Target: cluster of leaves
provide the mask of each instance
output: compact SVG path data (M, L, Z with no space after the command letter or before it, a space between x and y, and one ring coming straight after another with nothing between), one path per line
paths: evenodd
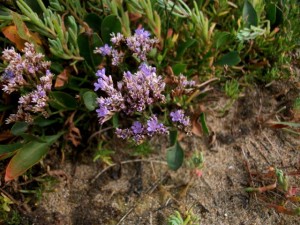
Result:
M191 210L186 212L184 218L182 216L180 212L176 211L175 210L174 214L170 215L168 219L168 225L194 225L199 224L199 218L192 213Z
M68 142L75 147L94 149L99 148L95 159L100 158L110 163L110 142L112 134L110 127L116 128L126 122L126 117L115 116L101 127L97 122L95 94L93 84L96 79L95 72L107 64L101 55L94 54L95 48L111 43L111 33L121 33L128 38L136 28L142 27L150 31L160 42L150 53L150 62L164 77L177 77L182 73L199 83L208 79L219 78L221 82L226 81L224 86L227 95L235 100L239 93L239 83L255 81L268 82L291 74L288 65L293 58L289 53L299 45L298 37L300 29L297 19L300 7L296 0L268 1L256 0L258 1L247 0L234 3L226 0L212 1L191 1L175 0L164 1L140 0L136 1L124 0L89 0L85 1L57 0L42 1L18 0L16 1L5 1L0 7L1 51L13 45L21 52L26 42L34 44L36 51L41 52L51 63L51 72L56 75L54 79L54 86L49 94L48 119L38 115L31 124L21 121L11 125L5 123L6 118L18 109L17 99L21 96L11 95L0 91L0 159L6 159L12 157L6 169L5 181L9 181L16 178L39 161L47 152L50 146L59 139L60 148L64 148ZM171 146L168 152L167 161L172 169L177 169L183 164L184 152L177 139L177 134L171 132ZM195 112L194 105L198 103L206 89L198 90L188 96L177 93L176 98L171 100L179 107ZM209 134L204 113L196 112L201 122L204 134ZM4 72L8 62L3 62L0 66L0 73ZM118 73L113 66L109 72ZM166 101L170 101L167 95Z

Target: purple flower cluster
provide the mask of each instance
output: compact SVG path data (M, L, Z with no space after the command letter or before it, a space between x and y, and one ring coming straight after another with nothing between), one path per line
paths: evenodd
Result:
M195 81L188 81L185 75L180 74L179 76L174 78L175 79L174 82L175 83L177 84L176 88L172 91L173 95L176 95L189 94L190 91L194 89L196 85Z
M142 61L146 61L146 54L150 52L155 44L159 42L158 41L157 39L150 39L150 33L142 28L143 29L138 29L136 30L134 35L127 38L126 41L128 47L134 54L134 55Z
M151 105L157 102L162 102L165 100L165 96L162 93L165 87L165 84L161 76L156 75L156 68L149 66L145 64L141 64L138 71L133 74L129 71L125 72L122 81L118 82L115 89L112 78L109 74L109 76L105 75L105 69L98 70L96 74L98 78L97 82L94 83L95 91L100 90L104 91L107 95L107 97L101 97L97 98L97 102L99 106L97 110L98 117L101 124L110 119L115 112L121 111L128 115L132 115L136 112L141 112L145 110L147 106Z
M159 122L157 116L146 112L156 103L162 103L166 101L164 93L166 84L162 76L157 75L156 68L148 65L146 56L158 41L150 38L150 33L143 29L137 29L134 35L126 38L121 33L112 34L111 40L112 46L106 44L102 47L96 48L94 52L112 58L111 64L115 66L122 62L126 49L141 62L136 72L125 71L120 82L114 82L111 75L105 75L105 69L98 70L96 74L97 80L94 84L94 91L100 90L106 94L96 99L99 107L96 111L99 119L99 123L102 124L111 118L115 113L119 112L123 115L132 116L135 121L131 126L123 129L119 128L116 129L116 134L119 138L132 140L139 144L148 138L158 134L168 134L168 129L164 124ZM183 110L176 110L170 114L172 121L178 128L187 131L190 126L190 121L189 117L185 116ZM195 86L195 81L188 81L185 76L174 77L173 84L176 84L175 90L183 92ZM146 121L140 114L148 118Z
M103 46L95 49L94 53L98 53L102 55L103 56L108 56L112 58L112 65L116 66L120 64L123 60L124 56L124 53L113 48L120 47L123 42L133 54L136 57L143 62L147 60L146 56L152 49L155 44L158 43L158 40L154 38L152 40L150 37L150 33L142 28L135 30L135 35L125 38L122 34L118 33L116 34L112 33L111 36L111 41L113 45L114 46L108 46L110 45L106 44Z
M178 128L185 131L185 132L189 134L191 130L191 124L190 119L189 117L185 115L183 110L179 109L171 112L170 115L172 121L175 125Z
M155 135L159 134L163 135L168 133L168 129L161 123L159 123L157 117L153 114L146 123L147 124L143 124L138 121L135 121L130 128L122 129L116 128L116 133L119 138L125 139L129 139L129 138L133 139L136 143L140 143L147 137L151 137Z
M6 119L6 123L10 123L18 121L25 121L29 123L33 123L33 118L32 113L41 113L44 117L48 117L48 114L45 108L46 108L48 100L48 98L47 93L51 90L53 74L48 70L47 69L46 75L40 78L40 84L37 85L35 90L27 94L20 97L18 101L19 105L18 106L18 110L16 114L11 114L7 120Z
M21 51L24 53L24 57L17 53L14 48L9 49L5 49L2 54L3 59L9 63L5 70L4 74L1 79L4 84L2 90L7 93L11 93L17 91L21 88L25 86L29 86L36 81L36 76L41 71L45 71L50 68L50 62L44 61L44 55L39 53L35 53L34 45L29 43L25 43L25 48Z
M184 111L182 110L178 110L171 112L170 115L172 122L177 122L185 126L189 126L190 124L190 118L184 115Z
M1 80L4 84L2 88L3 91L9 94L16 91L27 90L34 90L21 96L18 101L19 104L17 114L11 114L5 123L10 123L23 120L29 123L33 121L32 113L39 113L46 117L48 115L46 110L48 99L47 93L51 90L53 75L50 71L50 62L44 61L44 55L35 52L34 45L29 43L25 43L25 47L23 51L24 55L23 57L12 48L3 51L3 59L9 63L5 70L4 74L1 78Z
M161 76L156 75L156 68L149 66L145 64L141 64L138 71L134 75L130 72L125 72L123 78L123 82L119 84L119 86L124 94L124 98L126 99L127 106L126 113L131 114L135 112L140 112L144 111L147 106L153 104L157 102L165 102L165 97L162 93L165 88L165 84Z

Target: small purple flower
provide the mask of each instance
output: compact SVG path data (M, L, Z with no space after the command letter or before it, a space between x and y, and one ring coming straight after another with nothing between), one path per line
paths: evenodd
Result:
M103 78L101 77L105 76L105 68L104 68L102 69L101 69L96 72L96 76L100 78Z
M124 139L128 139L132 134L130 130L128 129L123 129L117 128L115 132L117 136L118 137Z
M97 48L95 49L94 53L99 53L103 56L107 56L105 55L110 56L112 53L112 47L107 44L106 43L103 47Z
M158 43L158 40L156 39L150 39L150 33L142 28L136 30L134 35L126 38L126 43L128 48L132 51L134 56L135 56L142 61L146 61L147 60L146 55L147 54L151 51L154 45L154 44Z
M180 123L185 126L189 126L190 125L190 121L189 117L185 116L183 110L177 110L172 112L171 111L170 115L173 122L177 122Z
M116 51L118 50L112 50L111 54L112 58L112 65L116 66L120 64L120 63L123 59L124 54L121 52Z
M107 116L109 113L109 112L105 106L104 106L100 108L96 110L96 111L98 115L98 117L102 118L103 117Z
M147 122L147 128L148 134L149 136L153 136L155 134L166 134L167 132L167 128L161 123L159 123L157 118L154 114Z
M147 63L143 63L139 66L139 70L143 73L145 77L149 77L150 76L154 73L155 75L156 71L156 68L154 67L152 67L146 64Z
M100 90L104 91L109 95L111 95L115 93L116 91L113 86L112 76L106 76L105 73L105 68L102 69L97 71L96 75L98 78L97 82L94 83L94 87L95 87L94 91Z
M118 34L116 36L115 33L112 33L111 36L111 42L115 45L119 45L121 41L122 42L124 40L124 36L120 33L116 33Z
M3 73L2 79L7 80L9 80L13 78L14 76L14 72L9 70L5 70L4 75Z
M177 110L175 111L170 113L170 115L172 119L173 122L178 122L183 121L181 120L185 117L184 116L183 110Z
M145 30L143 29L145 28L139 28L135 30L135 35L141 36L141 37L145 38L149 38L151 34L149 34L151 33Z
M140 122L136 121L135 121L131 127L131 131L132 130L134 134L139 134L143 133L144 129L142 124Z
M44 55L36 52L33 44L25 43L25 48L21 51L24 53L23 56L16 52L14 48L4 50L2 54L4 60L9 63L5 70L5 74L2 78L3 84L2 90L9 94L16 91L20 91L21 95L18 101L18 109L16 114L11 114L6 121L8 123L19 121L25 121L29 123L33 122L34 115L38 114L47 117L48 115L46 108L48 104L48 99L47 93L51 90L53 74L49 70L50 66L50 62L44 60Z

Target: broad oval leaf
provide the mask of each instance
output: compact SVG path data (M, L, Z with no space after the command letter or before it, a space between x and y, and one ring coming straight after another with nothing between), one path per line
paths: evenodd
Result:
M221 57L220 59L215 62L215 65L220 66L226 66L224 65L230 66L234 66L238 64L241 60L237 51L234 51L230 52Z
M28 123L24 122L18 121L12 126L11 131L11 133L16 136L18 136L25 133L27 131L28 127Z
M80 54L86 61L89 65L95 68L97 66L101 63L102 57L102 56L98 54L94 54L94 51L96 47L100 47L104 44L103 43L101 39L97 33L94 33L91 35L90 36L84 33L83 33L79 35L77 41L80 52Z
M121 32L122 28L121 23L117 16L113 15L108 15L110 16L106 16L102 22L101 27L101 36L104 43L110 43L111 35L111 33L115 33Z
M228 44L233 39L231 34L228 32L216 32L216 34L214 36L214 42L217 49L221 48L222 47L227 45L225 44Z
M54 108L60 110L69 110L76 109L77 107L77 103L75 98L68 94L64 92L56 91L52 91L50 95L51 95L51 100L50 98L49 104Z
M181 166L183 162L184 158L184 153L182 148L178 142L178 140L172 147L168 148L167 155L167 163L170 169L175 170L179 169Z
M257 26L258 24L258 19L257 14L254 8L251 3L247 0L245 0L244 3L243 10L243 14L242 16L246 27L250 27L251 25L253 26Z
M176 144L178 136L178 131L176 130L171 130L169 134L170 141L170 145L173 146Z
M179 75L179 74L184 72L186 70L187 66L187 64L179 63L177 64L175 64L172 68L173 72L175 75Z
M50 136L46 136L44 137L45 143L38 142L36 141L32 141L23 145L17 152L10 161L6 169L5 178L5 182L12 180L16 178L22 174L27 170L40 161L42 158L47 152L49 148L62 134L63 133L58 133L60 134Z
M84 21L88 24L91 29L93 29L93 31L99 34L101 33L101 27L102 19L96 14L92 13L85 15Z
M96 102L97 96L98 95L94 92L92 91L88 91L83 94L83 100L86 107L89 111L94 111L97 106Z
M22 144L18 142L16 143L4 145L0 145L0 155L7 153L13 152L19 149L22 145Z

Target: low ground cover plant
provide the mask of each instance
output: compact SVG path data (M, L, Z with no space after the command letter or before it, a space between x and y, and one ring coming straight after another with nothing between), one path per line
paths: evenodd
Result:
M297 64L296 50L299 46L299 3L293 0L279 1L201 1L141 0L137 1L117 0L62 1L58 0L41 1L19 0L17 1L1 1L0 12L1 43L0 86L0 157L6 164L4 182L15 180L42 159L55 142L58 149L64 149L68 145L75 149L84 148L92 149L96 154L95 159L102 159L103 163L111 163L109 147L114 140L125 141L130 148L141 149L153 136L169 136L170 142L166 157L170 169L176 170L184 164L184 152L178 138L178 133L185 135L210 135L205 119L205 112L197 110L200 102L212 89L212 85L218 81L217 86L224 90L229 99L223 113L230 108L245 86L256 83L265 85L277 79L289 78L295 74L291 65ZM199 148L185 164L199 175L203 166L203 158ZM299 117L295 116L295 121L277 122L277 126L292 126L294 133L298 132ZM3 195L5 211L9 208L9 203ZM295 115L299 104L297 99L295 105Z

